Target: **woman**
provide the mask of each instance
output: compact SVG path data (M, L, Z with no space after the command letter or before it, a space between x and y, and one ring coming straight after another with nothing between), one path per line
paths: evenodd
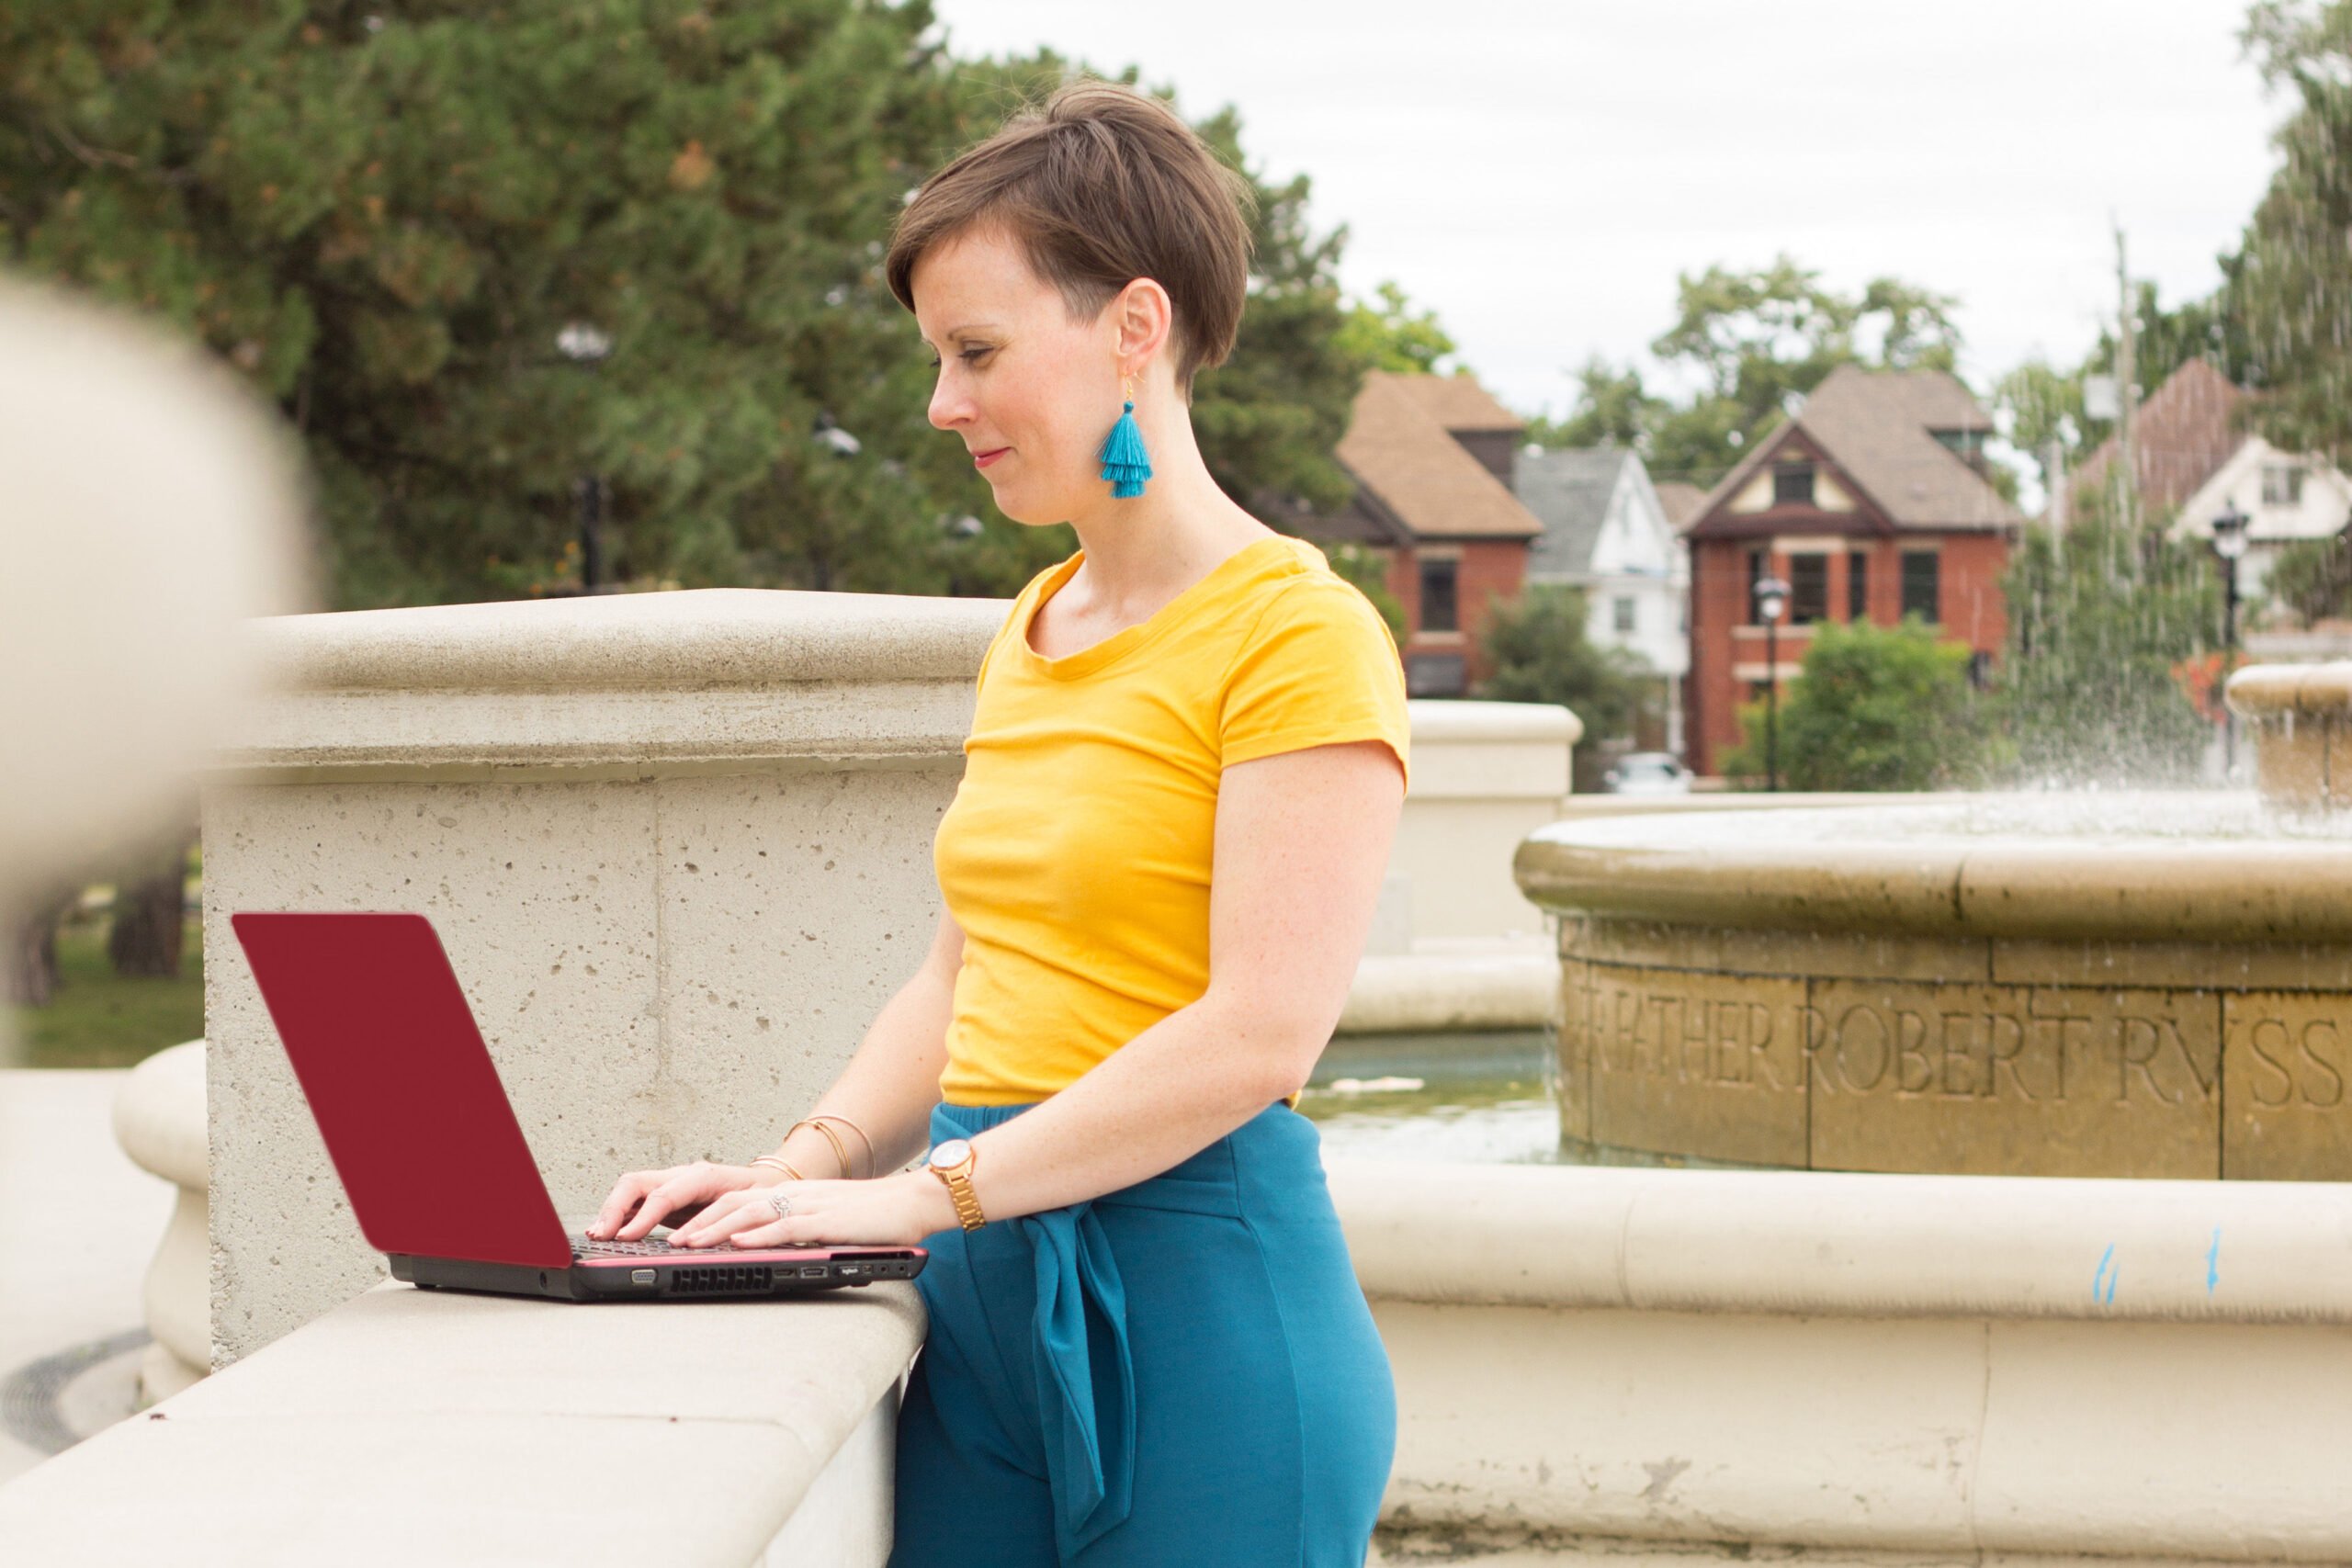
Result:
M703 1164L622 1178L591 1234L634 1240L670 1217L684 1247L922 1242L933 1254L919 1284L932 1326L899 1413L895 1564L1362 1564L1394 1450L1391 1375L1324 1187L1315 1130L1292 1106L1337 1021L1365 938L1407 784L1408 735L1399 660L1383 621L1312 546L1268 530L1219 491L1200 457L1187 408L1193 375L1230 351L1247 284L1246 189L1164 105L1116 85L1069 85L942 170L903 211L886 271L940 365L929 418L964 441L1007 517L1034 526L1070 521L1082 547L1028 583L982 660L966 773L934 844L945 914L923 968L883 1010L836 1083L759 1168Z

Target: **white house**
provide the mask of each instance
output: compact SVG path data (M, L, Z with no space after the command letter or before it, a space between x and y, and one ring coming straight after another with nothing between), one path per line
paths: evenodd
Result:
M1637 655L1664 682L1665 749L1678 753L1683 749L1681 692L1689 663L1689 570L1687 547L1671 524L1638 454L1614 446L1546 451L1531 446L1522 451L1515 469L1514 489L1521 504L1544 525L1529 550L1525 581L1567 583L1585 589L1589 602L1588 636L1596 645L1621 647Z
M2259 435L2247 435L2231 455L2182 505L2174 524L2175 533L2211 539L2212 519L2233 509L2248 518L2247 548L2237 571L2240 594L2248 601L2260 597L2270 567L2282 548L2292 542L2340 535L2352 521L2352 481L2324 460L2281 452Z

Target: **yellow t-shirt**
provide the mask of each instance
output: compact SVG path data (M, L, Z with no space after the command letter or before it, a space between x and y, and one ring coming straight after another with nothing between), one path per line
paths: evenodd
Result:
M1310 542L1276 535L1241 548L1148 619L1065 659L1045 659L1029 645L1035 609L1078 570L1083 551L1041 573L1023 589L982 661L964 778L934 839L935 867L946 906L966 934L940 1089L950 1104L1010 1104L1046 1099L1208 987L1213 826L1224 766L1323 743L1384 740L1408 769L1409 731L1401 662L1384 620Z

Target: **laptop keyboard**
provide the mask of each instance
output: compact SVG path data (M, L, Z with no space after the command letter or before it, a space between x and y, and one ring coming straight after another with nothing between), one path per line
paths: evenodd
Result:
M662 1257L676 1255L706 1257L707 1253L695 1249L675 1247L666 1239L650 1237L637 1241L597 1240L582 1237L571 1237L571 1241L572 1255L576 1257Z

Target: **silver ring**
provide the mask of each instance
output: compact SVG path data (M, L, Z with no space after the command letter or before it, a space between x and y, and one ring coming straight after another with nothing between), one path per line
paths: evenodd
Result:
M792 1201L780 1190L770 1193L768 1203L778 1221L788 1218L792 1212Z

